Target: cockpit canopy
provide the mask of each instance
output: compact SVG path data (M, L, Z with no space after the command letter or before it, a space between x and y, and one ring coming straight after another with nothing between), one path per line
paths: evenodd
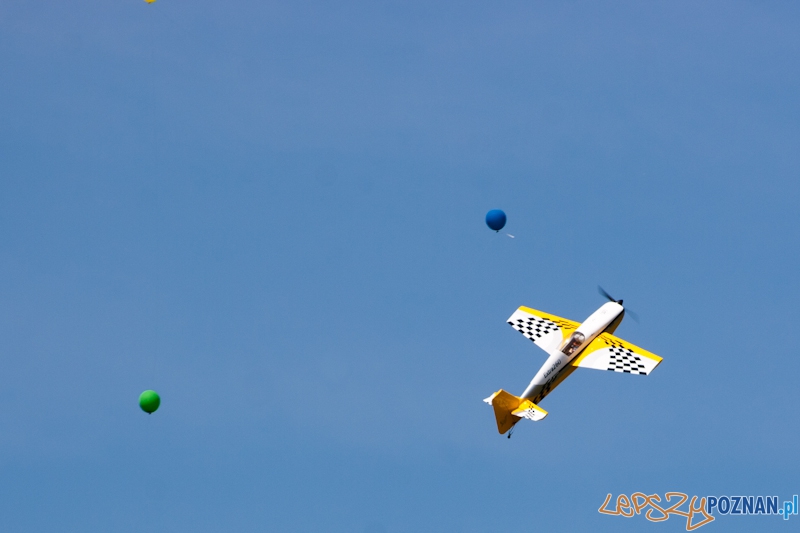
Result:
M561 350L565 355L571 355L578 350L585 340L585 335L579 332L574 332L571 336L565 343Z

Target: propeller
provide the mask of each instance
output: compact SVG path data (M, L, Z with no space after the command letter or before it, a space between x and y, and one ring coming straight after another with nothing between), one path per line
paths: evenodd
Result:
M609 301L617 303L621 305L622 305L623 300L617 300L614 298L600 286L598 284L598 289L599 293L609 300Z
M617 300L615 299L607 292L600 286L598 284L598 290L600 294L612 302L618 303L619 305L623 305L623 299ZM625 309L625 313L626 312L638 323L639 321L639 315L629 309Z

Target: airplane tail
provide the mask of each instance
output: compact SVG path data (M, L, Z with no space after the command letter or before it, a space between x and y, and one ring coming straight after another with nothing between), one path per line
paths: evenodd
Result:
M522 417L534 421L539 421L545 418L548 413L529 400L515 396L501 389L488 398L483 401L493 406L497 424L498 430L500 434L504 434L514 426Z

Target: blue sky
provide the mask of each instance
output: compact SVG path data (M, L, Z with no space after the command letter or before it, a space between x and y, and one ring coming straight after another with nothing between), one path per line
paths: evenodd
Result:
M303 531L382 532L523 530L684 531L676 517L661 526L597 513L606 493L771 494L786 498L798 492L798 291L797 212L800 128L799 7L789 2L542 3L538 2L217 2L213 1L0 3L0 398L0 528L9 531ZM511 441L497 434L491 409L480 401L500 387L520 394L545 357L504 321L521 304L581 321L602 303L598 283L640 315L640 323L625 320L617 334L665 358L648 378L578 370L541 405L551 413L541 424L521 423ZM701 531L787 530L781 518L721 517ZM513 240L486 229L482 216L492 207L506 210ZM148 418L135 401L148 387L162 393L162 408Z

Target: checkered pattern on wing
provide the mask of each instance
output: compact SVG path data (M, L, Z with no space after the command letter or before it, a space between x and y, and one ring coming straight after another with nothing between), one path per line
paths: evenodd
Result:
M548 319L535 316L531 316L526 318L508 322L512 327L534 342L543 336L553 331L559 331L560 329L556 323Z
M610 352L610 356L609 365L607 370L619 372L643 375L647 374L645 367L639 355L637 355L629 349L615 344L609 348Z

